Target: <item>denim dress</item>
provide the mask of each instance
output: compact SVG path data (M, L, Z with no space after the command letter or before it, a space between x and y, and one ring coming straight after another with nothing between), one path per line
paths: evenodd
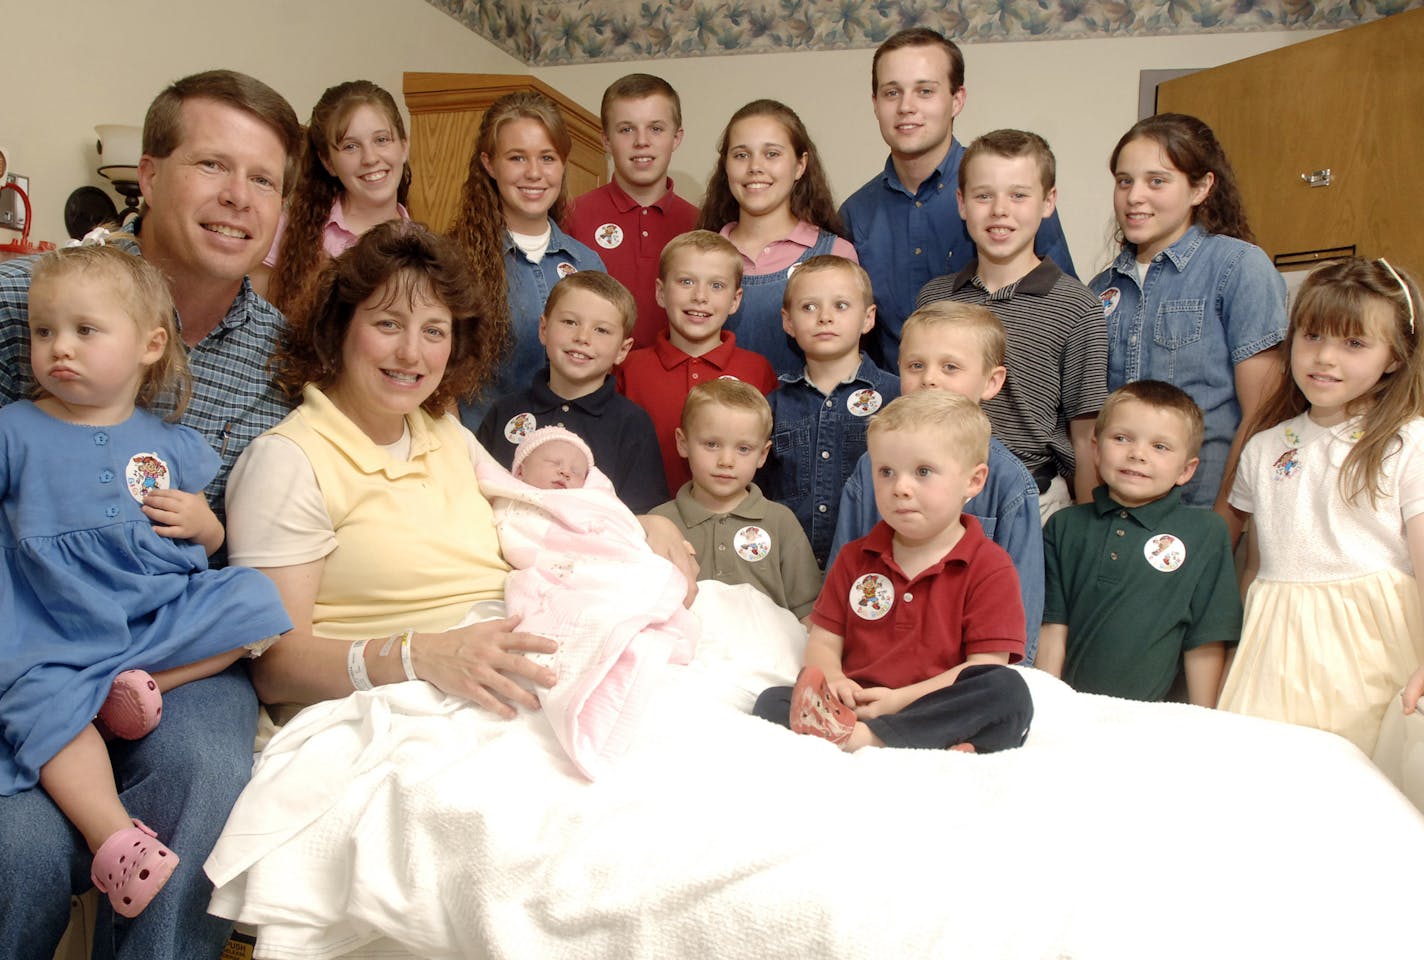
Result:
M1157 379L1182 388L1202 408L1205 428L1199 464L1191 481L1183 488L1182 501L1194 506L1212 507L1222 481L1228 453L1242 417L1234 380L1235 365L1284 341L1287 323L1285 282L1264 251L1254 245L1193 226L1176 242L1153 258L1143 280L1139 280L1134 245L1125 245L1114 263L1088 284L1103 302L1109 341L1107 384L1110 391L1139 379Z
M741 286L742 299L738 309L729 315L724 328L734 333L739 347L760 354L768 360L778 376L797 373L804 368L804 356L783 329L781 315L784 291L788 280L796 265L810 257L832 253L837 236L829 231L819 228L816 242L803 253L791 267L759 275L744 275Z

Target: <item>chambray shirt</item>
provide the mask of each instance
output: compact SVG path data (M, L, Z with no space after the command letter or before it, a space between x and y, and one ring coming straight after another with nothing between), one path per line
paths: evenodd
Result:
M551 288L563 277L581 270L604 271L604 263L595 252L567 235L550 219L550 241L542 259L536 263L529 259L505 231L505 269L508 292L511 343L503 359L495 382L487 385L482 398L474 403L460 405L460 419L472 432L477 431L494 399L528 389L547 362L546 348L538 340L538 324Z
M864 352L858 369L851 377L834 387L829 395L823 394L803 371L779 376L779 387L767 397L773 413L772 450L758 481L766 496L790 507L805 531L820 567L826 568L835 531L843 487L866 448L866 431L870 416L899 396L899 378L876 367Z
M224 517L224 494L230 468L252 439L284 419L292 404L274 388L268 362L287 323L282 313L255 293L245 278L235 299L218 325L186 353L193 380L192 396L179 422L199 432L220 456L220 469L204 490L209 504L220 520ZM33 257L0 263L0 405L31 396L35 384L29 362L28 297ZM151 411L162 417L172 410L171 400L155 404ZM137 219L124 229L128 234L138 231Z
M900 180L889 157L883 171L846 199L839 212L862 265L871 278L877 306L876 324L870 335L870 354L884 369L898 369L898 350L903 322L915 308L918 292L930 279L957 272L977 257L976 247L959 215L956 197L960 164L965 148L954 138L943 162L912 193ZM1039 257L1051 257L1065 273L1077 277L1056 211L1041 223L1034 245Z
M988 475L984 489L966 503L962 512L978 520L985 536L1009 553L1018 574L1028 630L1023 664L1032 666L1035 657L1045 598L1044 553L1036 483L1021 461L996 438L991 438L988 459ZM827 563L828 568L845 544L868 534L881 518L874 496L872 465L868 453L861 457L842 490L834 538Z
M1235 238L1211 234L1194 225L1174 244L1154 257L1140 283L1134 245L1125 245L1114 263L1088 284L1103 302L1109 341L1107 384L1110 391L1140 379L1162 380L1180 387L1202 408L1205 429L1199 464L1192 479L1182 490L1182 500L1191 506L1213 506L1223 477L1229 449L1242 417L1234 380L1234 365L1283 341L1287 327L1285 282L1263 249Z

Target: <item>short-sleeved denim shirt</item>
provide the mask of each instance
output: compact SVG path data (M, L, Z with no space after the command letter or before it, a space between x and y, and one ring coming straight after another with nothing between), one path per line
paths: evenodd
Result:
M1283 341L1287 327L1285 282L1264 251L1255 245L1192 227L1176 242L1155 256L1140 281L1134 247L1127 244L1111 266L1093 278L1089 286L1103 301L1109 341L1108 390L1142 379L1164 380L1181 388L1202 408L1205 422L1204 439L1195 476L1183 490L1182 501L1195 506L1212 506L1221 484L1229 449L1242 416L1234 381L1234 365Z

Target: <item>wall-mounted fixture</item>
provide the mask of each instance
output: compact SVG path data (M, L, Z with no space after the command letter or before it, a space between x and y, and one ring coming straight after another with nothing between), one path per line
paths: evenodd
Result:
M64 214L66 230L72 238L79 239L96 226L106 223L122 224L132 215L137 215L141 196L138 180L138 166L141 153L141 128L132 125L102 124L94 128L97 134L98 173L110 182L114 190L125 199L124 209L120 212L105 191L93 186L80 187L67 198Z

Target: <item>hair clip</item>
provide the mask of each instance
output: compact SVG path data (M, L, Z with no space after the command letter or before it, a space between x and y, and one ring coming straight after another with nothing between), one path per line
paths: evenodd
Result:
M111 240L111 233L107 228L100 226L92 229L81 239L72 239L64 244L64 248L72 248L84 246L102 246Z
M1409 288L1401 276L1389 263L1385 258L1381 257L1376 260L1390 275L1402 290L1407 305L1409 330L1412 335L1415 331L1415 311L1413 299Z

